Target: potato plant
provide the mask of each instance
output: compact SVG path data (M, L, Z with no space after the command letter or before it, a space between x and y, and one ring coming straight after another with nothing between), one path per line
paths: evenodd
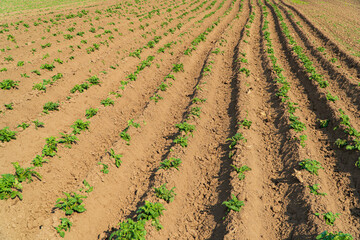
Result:
M172 202L174 199L176 195L174 192L175 187L171 188L170 190L166 188L166 183L157 188L154 188L155 192L155 195L159 198L164 200L168 203Z
M83 204L82 206L83 200L83 199L87 198L87 196L83 196L74 192L72 193L68 193L64 192L64 193L66 197L62 198L58 198L56 202L55 208L58 208L64 211L66 215L70 215L74 213L75 212L81 213L85 211L87 211L86 210Z
M17 88L18 85L19 87L19 81L15 81L10 79L5 79L7 80L2 80L4 81L0 82L0 89L7 90L9 90L13 88Z
M88 121L85 122L79 119L78 120L77 119L73 125L71 125L71 128L73 128L73 134L75 134L76 135L81 133L81 132L89 129L90 122Z
M145 204L139 208L136 212L138 214L137 219L141 221L142 220L148 221L150 220L152 221L152 225L156 227L157 230L159 230L163 228L159 221L159 218L162 214L163 216L163 211L166 210L163 205L164 204L158 203L153 203L146 201L145 200Z
M160 163L160 165L159 169L163 169L166 170L172 168L174 168L178 170L180 169L178 168L182 162L180 158L176 158L172 157L168 159L166 159Z
M58 102L48 102L44 104L43 108L43 112L46 114L48 114L50 110L51 111L59 111L59 109L60 103Z
M56 228L55 226L55 228L57 232L60 236L60 237L64 238L65 236L65 231L70 231L70 229L72 225L72 224L68 218L60 218L61 222Z
M318 170L320 169L324 169L318 161L309 159L304 159L306 160L302 160L299 164L302 170L303 169L304 169L308 171L312 174L318 175Z
M16 133L18 132L9 130L9 127L5 127L2 129L0 129L0 141L3 142L8 142L12 140L12 139L16 139Z
M230 212L231 210L237 212L239 212L244 205L244 202L239 200L238 200L236 196L232 194L232 198L228 201L225 201L221 204L224 205L227 207L227 212Z

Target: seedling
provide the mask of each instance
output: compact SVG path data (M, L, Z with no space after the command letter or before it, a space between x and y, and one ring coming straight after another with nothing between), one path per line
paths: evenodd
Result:
M119 229L111 234L109 239L125 239L140 240L144 240L145 238L146 233L145 226L146 222L145 220L133 221L132 219L128 219L125 221L118 224L120 225Z
M202 103L206 102L206 99L202 99L195 97L192 101L192 103Z
M159 217L164 214L162 213L165 209L166 210L163 205L164 204L158 203L153 203L146 201L145 200L145 205L140 207L139 208L136 213L138 213L137 219L139 220L143 220L147 221L150 220L152 221L152 225L156 227L157 230L159 230L163 228L161 224L159 222Z
M188 139L188 136L182 137L183 136L178 136L172 141L176 144L180 144L181 147L187 147L188 145L188 141L187 143Z
M163 82L162 82L158 88L158 89L162 91L166 91L168 87L168 85Z
M327 225L333 226L336 219L337 218L339 217L340 213L335 213L335 214L331 212L327 212L327 213L320 214L324 216L324 219ZM319 216L320 215L319 213L315 214Z
M315 195L324 196L328 194L324 193L321 193L317 190L319 190L319 184L315 184L311 186L310 185L308 186L310 190L310 194L311 193Z
M46 138L46 143L42 151L43 155L44 156L48 156L52 157L56 155L57 150L57 146L58 142L55 137L48 137L50 138Z
M342 233L341 231L332 233L333 232L330 232L324 231L316 237L316 240L353 240L353 237L349 234Z
M239 172L238 177L241 180L245 179L245 175L244 172L252 170L251 169L251 168L245 165L244 165L239 168L233 165L231 165L236 171L238 174Z
M318 170L320 169L324 169L318 161L309 159L302 160L299 164L301 168L301 169L305 169L311 173L312 174L318 175Z
M195 125L188 124L187 122L182 122L184 123L180 123L175 125L179 130L179 132L184 132L186 136L189 132L192 137L193 135L193 133L195 129Z
M90 129L89 128L90 122L88 121L85 122L79 119L77 120L76 120L74 124L70 127L74 129L73 132L73 134L77 135L78 134L82 131Z
M125 144L130 145L130 142L131 138L129 134L127 132L128 128L126 129L120 133L120 137L128 143Z
M329 124L330 120L329 119L321 120L319 119L318 121L321 129L322 128L326 128Z
M59 133L63 136L59 139L58 143L66 144L65 145L65 147L69 148L73 147L71 145L75 143L79 140L75 135L71 134Z
M306 147L305 141L307 140L307 135L303 134L304 135L300 135L299 140L300 144L303 148Z
M99 78L95 75L86 80L92 85L100 85L100 83Z
M88 83L81 83L83 84L78 85L80 84L75 85L70 91L71 93L75 93L77 91L81 93L88 89L90 87Z
M319 47L316 49L320 52L324 52L325 50L325 48L323 47Z
M41 180L41 175L35 171L33 171L34 167L22 168L19 164L18 162L13 162L12 165L14 166L15 170L15 175L14 175L18 180L20 183L26 181L27 179L27 182L32 182L33 180L32 178L33 176Z
M92 108L86 110L86 114L85 115L87 119L89 119L96 115L98 111L98 109Z
M299 117L294 116L296 115L290 114L289 120L291 121L290 127L294 129L297 132L301 132L305 130L306 130L306 125L298 120Z
M98 165L102 165L103 167L103 169L99 170L105 174L108 174L109 172L108 165L101 162L98 162Z
M41 75L40 71L36 70L33 70L32 73L34 73L39 76Z
M60 237L64 238L65 236L65 231L70 231L70 227L71 229L72 224L68 218L60 218L61 222L61 224L60 224L56 227L55 228L57 232L58 234L59 232Z
M40 68L41 69L46 69L50 71L51 71L56 67L52 64L42 64Z
M155 192L155 195L159 198L164 200L168 203L172 202L174 199L176 195L174 192L175 187L174 187L171 189L170 190L166 188L166 183L157 188L154 188Z
M9 174L2 174L0 180L0 198L1 200L5 200L10 198L13 199L17 197L21 200L23 199L23 197L21 193L18 191L21 190L23 188L21 184L17 178L16 179L15 175Z
M231 141L230 146L229 144L229 149L233 149L235 145L236 145L239 140L243 140L245 142L247 141L243 135L241 134L243 133L237 133L232 137L225 140L227 141Z
M110 99L112 98L108 98L106 99L101 101L101 104L105 106L106 107L107 106L114 105L114 100Z
M131 125L132 126L136 128L140 128L141 127L140 124L139 124L133 121L135 120L131 119L129 120L128 121L128 127L127 127L128 129Z
M190 114L188 115L192 115L196 117L200 118L201 108L202 107L192 107L190 111Z
M0 89L9 90L12 88L17 88L19 81L9 80L11 79L5 79L7 80L2 80L4 81L0 82Z
M36 156L33 160L32 163L35 167L42 167L43 165L43 163L48 162L48 160L43 158L43 156L37 155Z
M182 63L178 64L173 64L173 69L172 70L176 73L182 71L180 72L184 72L184 67Z
M180 169L178 168L182 162L180 158L176 158L170 157L172 158L166 159L160 163L160 165L159 169L163 169L168 170L166 169L174 168L178 170Z
M150 98L150 99L155 101L156 103L160 100L164 98L159 95L160 94L155 93L155 95L151 97Z
M44 127L44 123L39 121L40 120L34 120L33 122L35 125L35 129L38 129L39 127L42 128Z
M64 198L59 198L57 199L55 207L60 209L64 211L66 215L70 215L75 212L81 213L85 211L87 211L86 210L83 204L82 206L83 199L87 198L88 197L84 196L78 194L74 192L72 194L70 193L62 192L64 193L66 197Z
M60 106L59 102L47 102L43 107L43 112L46 114L50 113L48 112L51 111L59 111L59 104Z
M249 77L250 75L250 70L244 67L242 68L240 68L239 71L245 73L246 77Z
M10 61L14 61L13 57L9 55L8 57L4 57L4 60L10 62Z
M18 125L17 128L23 128L23 130L24 130L30 126L30 124L24 122L24 123Z
M84 189L86 193L89 193L93 191L94 187L93 186L89 186L91 185L85 180L84 179L83 183L85 187L80 189L79 190L81 193Z
M116 167L119 168L122 162L121 159L123 156L124 155L119 154L115 154L114 150L111 148L109 153L111 158L114 158Z
M5 127L2 129L0 129L0 141L3 142L8 142L12 140L10 139L16 139L16 131L13 131L9 130L9 127Z
M238 212L239 212L244 205L244 202L243 201L239 201L235 195L233 193L232 195L232 199L228 201L225 201L221 204L224 205L227 207L227 212L230 212L232 210Z
M355 161L355 166L358 168L360 168L360 156L356 162Z
M334 102L339 99L338 98L337 96L332 96L330 92L329 91L326 95L327 100Z
M8 103L10 104L4 104L5 108L9 110L13 110L13 103Z
M246 116L245 119L238 123L240 126L245 128L250 129L251 125L252 125L252 121L246 119Z

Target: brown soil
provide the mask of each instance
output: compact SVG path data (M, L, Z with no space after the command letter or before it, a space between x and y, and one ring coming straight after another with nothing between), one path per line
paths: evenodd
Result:
M360 20L358 16L360 15L360 7L358 1L351 0L347 1L337 0L326 0L322 1L310 0L304 0L305 4L297 4L290 0L284 0L285 3L294 7L302 13L322 31L340 46L345 49L359 60L360 54Z
M67 216L73 224L65 239L106 239L119 228L118 223L137 216L136 210L148 201L162 203L166 209L159 220L164 229L158 230L149 223L145 226L147 239L314 239L323 231L340 231L351 234L356 239L360 239L360 172L355 165L360 151L338 148L335 143L338 138L351 140L345 133L338 109L343 109L355 129L360 129L360 101L359 97L360 65L358 58L352 55L357 45L351 45L353 34L340 39L353 47L348 50L337 38L342 32L329 32L330 26L318 21L310 14L317 5L313 3L298 5L288 1L217 0L213 1L152 1L119 5L114 1L71 9L63 9L52 12L34 11L21 15L7 16L6 21L0 21L0 31L6 29L0 36L0 44L4 49L0 58L1 79L19 80L19 87L0 91L0 129L7 127L16 132L16 138L8 142L0 142L0 174L15 173L11 162L18 162L23 167L30 167L35 156L42 153L46 138L53 136L60 138L62 133L71 133L74 122L79 119L90 122L89 130L83 131L70 149L59 143L56 156L47 158L49 162L35 169L43 179L23 184L23 200L17 199L0 200L0 239L61 239L54 228L66 214L55 206L57 198L65 197L63 192L76 192L88 197L84 200L86 211ZM292 129L288 107L276 94L281 88L268 56L264 30L264 11L269 12L267 19L277 63L283 69L282 73L291 86L288 96L299 108L295 114L307 128L301 133L307 136L306 147L293 140L301 135ZM325 90L312 80L284 34L274 6L278 7L292 36L316 69L330 84ZM359 10L360 4L353 0L344 11L333 15L339 0L327 0L323 15L333 20L345 15L349 18ZM181 135L175 125L185 121L195 126L194 134L188 138L188 147L181 147L173 141ZM175 201L168 203L154 195L154 188L165 183L176 192ZM299 168L299 162L305 159L315 159L322 165L318 176ZM83 92L70 93L72 88L96 74L102 83L91 87ZM182 162L179 169L159 170L160 162L171 157L180 158ZM234 196L245 203L239 212L228 211L223 202L229 200ZM59 73L64 75L43 91L33 89L34 85ZM124 82L148 56L154 56L151 64L138 72L136 81ZM120 136L132 118L141 128L130 127L127 132L131 137L129 146ZM328 226L320 214L328 212L339 213L334 225ZM43 105L50 101L60 103L60 110L43 113ZM245 172L245 178L241 181L233 166L240 167L245 165L252 169ZM240 132L247 141L240 141L231 149L229 139ZM110 148L120 155L122 163L118 169L109 153ZM311 193L308 186L318 184L326 196L318 196ZM85 178L94 189L91 193L79 192ZM87 120L84 112L91 107L99 109L98 114ZM188 117L194 107L201 107L200 117ZM318 119L330 119L328 128L319 128ZM64 17L82 10L90 11L83 16L71 18ZM108 97L115 101L113 106L104 106L99 103ZM347 23L355 29L359 28L359 21L355 17ZM161 37L154 47L145 47L156 35ZM55 63L53 71L39 68L45 63ZM109 166L109 174L102 173L98 161ZM239 125L245 118L253 122L249 129ZM334 102L328 101L325 96L329 92L339 98ZM175 64L183 64L184 71L176 72L172 69ZM45 127L36 129L32 121L37 120L44 123ZM142 49L139 58L128 55L138 49ZM89 53L85 50L98 43L99 49ZM30 123L29 127L23 130L17 126L23 122ZM204 32L208 31L198 43L193 40ZM166 92L159 89L161 83L167 83ZM194 44L195 48L189 55L184 53ZM6 109L4 104L13 103L13 110ZM163 98L156 101L151 98L157 94ZM66 33L74 36L68 40L63 37ZM15 42L8 40L8 35L14 36ZM18 61L25 61L24 66L17 66ZM326 52L319 52L318 47L324 47ZM39 70L41 75L36 75L32 70ZM10 55L14 61L4 60ZM84 32L83 37L75 34L79 32ZM60 58L64 63L53 62ZM243 69L249 69L248 77ZM37 27L33 22L42 22ZM41 47L50 42L50 47ZM26 73L29 78L19 76ZM167 78L170 73L175 79ZM89 32L92 27L96 33Z

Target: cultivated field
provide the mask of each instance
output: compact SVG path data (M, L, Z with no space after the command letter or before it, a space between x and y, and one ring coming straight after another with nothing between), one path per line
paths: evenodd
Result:
M44 8L36 10L34 5L11 5L10 0L2 3L0 21L0 239L150 239L155 240L178 239L249 240L266 239L334 239L343 240L360 239L360 96L360 63L355 30L331 33L332 28L311 15L313 0L188 0L72 1L63 0L60 7L50 0ZM330 7L318 10L320 14L330 14L336 6L344 5L347 11L337 12L338 16L360 16L358 1L327 0ZM352 29L360 29L358 18L351 25Z

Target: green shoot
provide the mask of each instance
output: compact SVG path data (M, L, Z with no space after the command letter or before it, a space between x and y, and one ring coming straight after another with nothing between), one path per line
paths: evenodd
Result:
M86 115L85 113L86 119L89 119L96 115L98 111L99 110L94 108L90 108L86 110Z
M174 168L178 170L180 169L178 168L182 162L180 158L176 158L170 157L172 158L166 159L160 163L160 165L159 169L163 169L168 170L166 169Z
M12 139L16 139L16 131L13 131L9 130L9 127L5 127L2 129L0 129L0 141L3 142L8 142Z
M24 122L24 123L18 125L17 128L23 128L23 130L24 130L30 126L30 124Z
M124 156L120 154L115 154L114 150L111 148L109 153L111 158L114 158L116 167L119 168L122 162L121 160L121 156L122 157Z
M232 199L228 201L225 201L221 204L224 205L227 207L227 212L230 212L232 210L238 212L239 212L244 205L244 202L243 201L239 201L235 195L233 193L232 195Z
M245 165L244 165L239 168L233 165L230 165L237 171L235 172L239 173L238 178L241 180L245 179L245 175L244 172L252 170L251 169L251 168Z
M83 199L87 198L88 197L84 196L78 194L74 192L72 193L73 194L64 192L64 194L67 196L64 198L59 198L57 199L55 207L60 209L64 211L66 215L70 215L75 212L81 213L85 211L87 211L86 210L83 204L82 206Z
M179 132L184 132L186 136L189 132L192 137L193 135L193 133L195 129L195 125L188 124L187 122L182 122L184 123L180 123L175 125L179 130Z
M76 122L70 127L74 129L73 132L76 135L80 133L81 131L88 130L89 128L90 123L89 121L83 122L82 120L78 119L79 120L74 121Z
M65 145L65 147L69 148L73 147L71 145L75 143L79 140L75 135L74 136L72 132L71 134L59 133L63 136L59 139L58 143L66 144Z
M146 220L134 221L132 219L128 219L125 221L118 224L120 225L119 229L111 234L109 239L113 239L134 240L145 240L146 230L145 231L145 226Z
M7 80L2 80L4 81L0 82L0 89L9 90L12 88L17 88L19 81L9 80L11 79L5 79Z
M152 220L152 225L156 227L157 230L159 230L163 228L161 224L159 222L159 217L164 214L162 213L165 209L166 210L163 205L164 204L158 203L153 203L146 201L145 200L145 205L140 207L139 208L137 211L138 214L137 219L140 220L146 220L144 221Z
M230 146L229 144L229 149L233 149L235 145L236 145L239 140L243 140L245 142L247 141L243 135L241 134L243 133L237 133L232 137L225 140L227 141L231 141Z
M317 175L318 175L318 170L320 169L324 169L318 161L309 159L302 160L299 164L301 168L301 169L305 169L311 173Z
M86 193L89 193L93 191L94 187L93 186L89 186L91 185L85 180L84 179L83 183L85 187L80 189L79 190L81 193L84 189Z
M176 196L176 192L175 194L174 191L175 187L174 187L171 189L170 190L166 188L166 183L157 188L154 188L155 192L155 195L159 198L164 200L168 203L169 203L173 201L175 196Z
M105 163L98 162L98 165L102 165L103 167L103 169L99 170L105 174L108 174L109 172L108 165L104 164Z
M176 144L180 144L181 147L187 147L188 145L187 140L188 142L188 136L184 137L180 136L178 136L172 141Z
M43 112L47 114L50 112L48 111L59 111L59 104L60 106L59 102L47 102L43 107Z
M311 186L310 185L308 186L310 190L310 194L311 193L315 195L324 196L328 194L324 193L321 193L317 190L319 190L319 184L315 184Z
M50 138L46 138L46 143L42 151L43 155L44 156L48 156L52 157L56 155L57 149L57 145L58 143L55 137L48 137Z
M59 232L60 237L64 238L65 236L65 231L70 231L70 227L71 229L72 224L68 218L60 218L61 222L61 224L60 224L56 227L55 228L57 232L58 234Z
M32 163L35 167L41 167L44 165L42 164L48 162L48 160L43 158L43 156L37 155L36 156L33 160Z
M33 122L35 125L35 129L39 129L37 128L42 127L40 128L44 127L44 123L39 121L40 120L34 120Z
M107 106L114 105L114 100L110 99L112 98L108 98L106 99L101 101L101 104L106 107Z
M353 237L349 234L342 233L341 231L332 233L333 232L330 232L324 231L316 237L316 240L353 240Z

